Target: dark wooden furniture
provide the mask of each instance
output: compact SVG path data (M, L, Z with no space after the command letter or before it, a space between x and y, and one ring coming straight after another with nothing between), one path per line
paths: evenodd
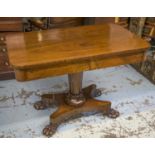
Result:
M84 19L86 18L83 17L49 17L49 28L57 28L72 27L82 25L84 23Z
M124 28L128 28L129 24L129 17L94 17L94 24L100 24L109 23L113 23L123 26Z
M83 25L85 21L85 17L43 17L41 18L31 18L28 20L30 23L31 24L30 27L31 30L36 30L40 29L43 30L57 28L72 27Z
M19 31L23 31L23 29L22 18L16 17L0 17L0 80L5 80L15 78L13 69L12 68L9 63L7 53L7 49L5 39L7 34L10 33L16 32Z
M83 26L79 27L48 30L39 32L19 33L7 36L7 42L10 61L15 71L17 81L25 81L38 79L57 75L68 74L69 82L69 92L65 92L60 94L46 94L42 95L42 100L34 104L34 107L39 110L47 108L52 106L52 104L58 104L58 109L50 117L50 124L44 128L43 133L47 136L53 135L60 123L69 119L80 115L84 112L96 111L104 114L112 118L116 118L120 113L111 108L111 101L98 101L93 98L101 95L100 90L96 89L96 85L92 85L82 89L82 79L84 71L113 66L137 62L142 61L144 57L144 54L149 45L146 41L136 36L127 30L118 25L112 24L105 24L103 25Z
M151 48L149 52L147 52L145 59L145 61L133 64L132 65L136 70L145 76L149 80L153 83L155 84L155 17L132 17L130 20L130 28L129 26L130 31L131 31L137 35L143 38L149 42L151 43Z

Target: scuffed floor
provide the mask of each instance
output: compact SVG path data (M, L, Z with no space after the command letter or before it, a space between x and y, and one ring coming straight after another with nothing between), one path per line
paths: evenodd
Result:
M112 105L115 109L119 110L121 114L119 118L115 119L111 119L106 117L101 114L97 114L76 119L70 121L61 125L56 133L53 137L122 137L155 137L155 96L154 98L155 90L155 85L152 84L145 78L137 72L130 66L126 65L127 66L122 66L97 70L93 71L85 72L84 77L83 85L86 86L93 83L97 84L98 88L102 89L102 96L98 97L99 100L108 100L112 101ZM4 81L0 81L0 137L44 137L41 133L43 127L49 123L49 116L56 108L40 111L36 111L33 107L33 103L40 99L40 94L50 92L59 92L64 91L68 89L67 76L62 76L27 82L21 83L14 80Z

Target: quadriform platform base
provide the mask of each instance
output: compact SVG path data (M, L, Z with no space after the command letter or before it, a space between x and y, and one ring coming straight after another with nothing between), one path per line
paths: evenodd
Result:
M65 121L81 116L83 113L88 112L101 112L105 115L109 116L111 118L115 118L119 116L119 112L113 109L111 109L111 102L107 101L98 101L93 98L101 95L100 89L96 89L96 85L91 85L83 89L82 88L82 77L83 75L81 71L81 73L71 74L69 75L69 79L70 89L68 93L60 94L46 94L42 95L42 100L34 104L34 107L38 110L42 110L48 108L52 106L52 104L57 104L58 108L50 117L50 124L46 126L43 130L43 134L47 136L51 136L55 133L58 126Z
M99 101L94 99L94 97L100 96L101 92L97 89L95 85L92 85L82 89L82 82L83 72L86 71L95 69L139 62L143 60L145 51L149 48L149 44L145 41L120 26L112 24L105 24L101 25L83 26L73 28L68 28L48 30L36 32L22 33L11 35L11 34L6 37L9 59L14 69L17 81L25 81L32 80L54 76L68 74L70 88L68 93L64 94L46 94L42 96L42 100L34 104L34 107L39 110L48 108L57 103L58 108L50 117L50 124L43 129L43 134L50 136L54 134L58 126L63 122L67 120L81 115L86 112L100 112L112 118L118 117L119 113L111 108L111 103L108 101Z

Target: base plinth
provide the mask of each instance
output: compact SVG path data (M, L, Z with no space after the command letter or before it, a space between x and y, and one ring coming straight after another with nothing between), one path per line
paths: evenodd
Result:
M43 134L47 136L48 137L52 136L56 131L60 124L71 119L79 117L83 115L84 113L89 112L100 112L104 114L102 115L106 115L111 118L115 118L119 116L119 112L113 109L111 109L111 102L107 101L102 101L96 100L93 98L101 95L101 91L97 89L96 90L96 85L91 85L83 89L82 90L83 95L85 98L85 102L82 104L77 106L76 104L75 106L67 103L66 99L68 95L69 94L64 93L60 94L48 94L42 95L42 99L41 101L34 104L34 107L38 110L42 110L53 106L54 104L58 106L58 108L50 117L50 124L46 126L43 130Z

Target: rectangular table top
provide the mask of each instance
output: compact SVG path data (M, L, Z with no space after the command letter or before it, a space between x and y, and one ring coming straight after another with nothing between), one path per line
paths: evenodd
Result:
M6 40L8 49L9 59L11 64L15 70L26 70L24 71L32 70L36 70L40 68L45 68L51 66L64 66L70 64L80 63L82 61L91 61L103 58L107 58L115 56L123 55L141 52L146 50L150 46L147 42L118 25L112 24L104 24L100 25L82 26L78 27L70 28L55 29L31 32L19 33L7 35ZM57 75L65 73L69 73L73 71L65 72L64 71L61 73L55 75ZM33 79L40 78L38 77L40 76L32 78ZM100 67L95 68L101 68Z

